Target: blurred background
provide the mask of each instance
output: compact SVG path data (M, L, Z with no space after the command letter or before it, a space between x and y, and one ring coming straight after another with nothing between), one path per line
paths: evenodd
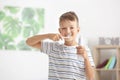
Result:
M44 58L44 60L40 60L41 55L39 54L40 52L39 50L35 51L34 50L33 48L29 47L25 44L25 40L29 37L36 34L51 33L51 32L58 33L59 22L59 18L62 13L69 11L73 11L77 14L79 18L80 28L81 29L80 34L85 37L88 41L88 45L91 49L92 52L93 47L99 44L99 37L120 37L120 9L120 1L118 0L18 0L0 0L0 80L37 80L41 78L38 76L43 74L39 73L40 70L42 72L40 68L39 68L34 66L38 66L41 66L40 62L47 61L46 55L42 55ZM16 66L27 66L32 65L36 65L28 68L24 67L16 67L16 71L7 71L10 69ZM35 70L35 73L27 74L22 75L23 71L21 70L26 70L30 71L31 70ZM15 72L17 76L17 78L13 77L11 78L10 76L14 76ZM17 64L13 61L19 62L22 64ZM20 77L19 75L21 74L22 79L18 78ZM48 67L45 67L46 72L48 71L46 70ZM46 62L45 66L47 66L47 62ZM36 58L39 60L34 60ZM30 77L27 76L32 76L32 78ZM25 53L25 55L23 54L21 53ZM26 64L28 63L32 63L30 64ZM18 71L18 69L22 69L20 70ZM5 77L5 76L9 76L9 77ZM33 78L36 77L36 79ZM33 50L32 52L30 51ZM34 55L33 57L31 56ZM21 62L24 61L26 62Z

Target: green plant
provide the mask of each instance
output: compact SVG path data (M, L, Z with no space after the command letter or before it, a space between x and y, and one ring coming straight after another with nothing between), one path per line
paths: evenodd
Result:
M26 45L25 41L27 38L28 37L39 33L44 27L44 8L22 8L10 6L8 6L4 7L4 8L0 10L0 25L1 23L0 28L1 26L0 31L0 49L9 50L33 50L28 46Z

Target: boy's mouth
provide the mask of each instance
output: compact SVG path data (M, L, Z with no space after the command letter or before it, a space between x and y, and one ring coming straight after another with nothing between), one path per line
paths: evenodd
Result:
M71 33L69 34L62 37L64 38L70 38L72 36Z

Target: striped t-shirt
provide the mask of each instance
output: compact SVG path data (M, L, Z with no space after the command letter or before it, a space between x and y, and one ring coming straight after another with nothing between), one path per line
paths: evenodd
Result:
M42 52L47 54L49 57L49 80L86 80L85 68L84 63L84 59L80 56L78 56L76 52L77 52L76 47L77 46L66 46L62 44L60 44L56 42L42 42L41 46L41 50ZM90 52L88 52L88 55L91 65L94 66L94 63Z

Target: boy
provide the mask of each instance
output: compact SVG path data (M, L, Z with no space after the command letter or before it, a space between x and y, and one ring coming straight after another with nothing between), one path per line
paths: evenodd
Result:
M41 49L42 52L47 54L49 57L49 80L86 80L88 77L88 80L93 80L94 75L92 66L94 66L93 60L91 54L88 49L84 46L79 45L79 44L83 44L78 41L76 41L77 36L80 30L79 25L79 21L77 16L74 12L70 11L65 13L60 16L59 25L60 26L58 30L59 30L60 34L50 33L48 34L36 35L27 39L26 42L28 45L36 48ZM62 43L61 45L58 41L61 39L65 40L64 41L63 45ZM43 40L48 39L49 39L53 41L54 42L48 42Z

